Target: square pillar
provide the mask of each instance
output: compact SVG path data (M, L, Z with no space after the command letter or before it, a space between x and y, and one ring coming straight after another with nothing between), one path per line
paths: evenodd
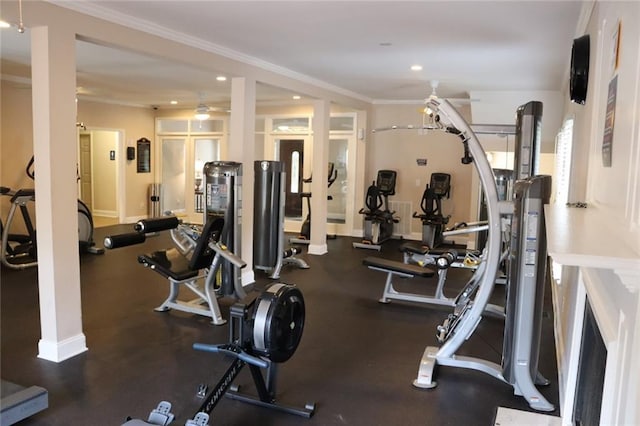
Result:
M241 219L241 243L242 253L236 253L249 265L253 265L253 206L254 192L253 188L254 180L253 162L256 158L255 118L256 100L256 81L245 77L237 77L232 79L231 86L231 107L229 145L228 149L229 160L243 163L242 199ZM249 266L242 270L242 279L243 285L255 282L253 269Z
M56 362L62 361L87 350L85 337L82 330L78 227L76 170L77 160L76 105L75 101L76 81L75 32L65 27L36 27L31 30L32 58L33 133L34 138L37 239L41 332L38 357Z
M313 179L311 185L311 211L312 213L310 243L308 251L311 254L321 255L327 253L327 244L326 240L327 232L327 195L328 191L327 184L330 118L330 101L321 99L314 101L313 106L314 108L312 130L313 130L313 163L312 161Z

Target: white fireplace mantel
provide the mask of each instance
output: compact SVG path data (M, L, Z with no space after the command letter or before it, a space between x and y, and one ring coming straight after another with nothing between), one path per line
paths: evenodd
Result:
M572 268L563 268L562 278L552 285L561 412L563 424L568 425L572 423L585 301L589 301L607 348L607 358L601 415L601 424L640 424L640 410L637 403L640 398L640 363L636 355L640 350L640 274L640 239L637 232L629 230L624 221L616 220L612 215L596 206L585 208L570 208L563 205L547 205L545 209L548 253L555 263Z
M548 205L545 210L547 223L548 251L554 262L564 265L598 269L608 269L613 270L627 288L633 292L638 292L640 288L640 253L637 245L629 244L629 237L623 227L599 208L592 206L585 208L571 208L561 205Z

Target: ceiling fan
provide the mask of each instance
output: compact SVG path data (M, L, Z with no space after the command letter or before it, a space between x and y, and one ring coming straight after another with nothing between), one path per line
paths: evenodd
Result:
M439 80L431 80L430 85L432 90L430 95L424 100L424 106L418 109L418 111L422 117L422 123L415 125L410 124L408 125L393 125L391 126L373 129L374 134L376 132L391 130L400 130L404 129L409 130L417 130L421 131L432 130L442 130L443 128L437 116L433 112L430 107L430 103L436 102L440 99L437 95L436 89L439 85Z
M425 100L425 105L432 99L437 99L439 98L436 91L439 85L439 80L430 80L431 93ZM472 100L469 98L454 98L446 97L445 99L450 103L454 105L458 106L471 103Z
M210 113L215 112L229 113L231 112L230 108L226 107L214 107L206 105L202 100L197 106L195 110L195 113L194 117L198 120L206 120L210 117Z
M209 111L210 113L210 111L209 107L205 104L204 103L200 103L196 108L194 117L198 120L205 120L209 118L210 116Z

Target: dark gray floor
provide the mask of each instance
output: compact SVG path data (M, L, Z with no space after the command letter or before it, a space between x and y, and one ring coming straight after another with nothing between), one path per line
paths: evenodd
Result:
M513 395L512 387L479 372L442 367L437 370L438 386L432 390L419 390L412 386L425 345L436 345L435 330L450 310L394 302L385 306L377 302L383 288L385 275L362 266L362 259L378 253L351 248L351 238L330 239L327 256L304 256L312 268L308 270L284 269L281 281L300 286L306 300L307 316L302 342L293 358L281 366L278 385L280 401L300 405L314 401L317 405L316 415L309 420L224 399L213 413L213 425L493 425L498 406L530 411L523 398ZM36 269L17 271L2 269L1 296L1 378L25 385L39 384L49 391L49 409L21 423L27 425L119 425L128 415L145 418L160 399L170 400L179 425L192 416L200 401L194 396L199 383L215 384L230 363L223 356L194 351L191 346L193 342L222 343L227 340L227 326L212 326L204 319L177 312L157 313L152 309L167 296L166 280L136 263L136 254L170 246L167 236L150 239L146 244L107 252L104 256L83 255L81 263L83 323L89 351L59 364L36 358L40 331ZM459 353L500 362L503 322L487 317ZM547 290L539 370L553 383L541 391L557 407L558 397L552 310ZM427 292L433 292L435 280L412 280L402 284ZM448 296L453 296L458 283L466 281L465 271L451 271ZM397 240L385 245L379 256L400 260ZM98 229L98 242L105 234L129 231L127 226ZM253 390L248 370L242 372L237 382ZM223 304L223 314L227 319L229 302ZM497 289L495 298L500 300L503 289Z

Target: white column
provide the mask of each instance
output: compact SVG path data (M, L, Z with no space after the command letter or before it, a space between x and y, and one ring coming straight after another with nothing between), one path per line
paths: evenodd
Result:
M38 27L31 30L32 59L33 134L34 138L37 239L41 334L38 357L57 362L67 359L87 350L85 337L82 330L77 204L76 167L77 162L76 109L75 101L76 81L75 32L63 27Z
M242 77L232 78L231 87L231 102L230 131L228 152L230 161L242 162L243 168L241 226L242 237L241 242L242 253L238 253L248 265L242 272L242 280L244 285L255 282L252 266L253 262L253 202L254 192L253 188L254 176L253 163L255 159L255 119L256 85L255 80Z
M327 191L329 139L330 119L330 102L323 99L314 101L314 109L312 131L313 129L313 160L312 164L313 178L311 185L311 211L312 213L310 243L308 250L309 254L321 255L327 253L327 244L326 240L327 228Z

